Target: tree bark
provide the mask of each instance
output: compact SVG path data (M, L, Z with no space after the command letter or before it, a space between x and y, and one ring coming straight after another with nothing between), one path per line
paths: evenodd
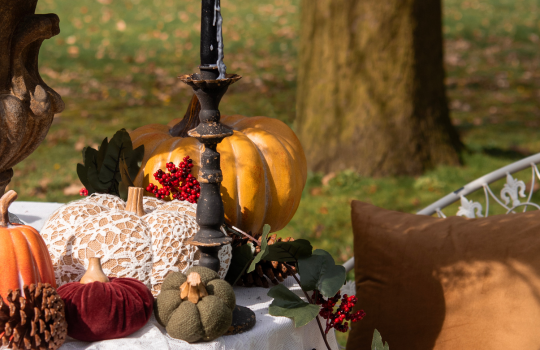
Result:
M417 175L438 164L459 164L462 144L450 120L444 83L442 23L441 0L302 0L302 16L296 129L306 151L309 166L312 170L325 172L352 169L366 176Z
M13 175L12 167L23 160L35 150L44 139L49 129L55 114L61 112L64 108L64 104L60 96L41 79L38 69L38 60L39 50L43 41L60 33L58 16L54 14L38 15L34 14L38 0L0 0L0 196L2 196Z

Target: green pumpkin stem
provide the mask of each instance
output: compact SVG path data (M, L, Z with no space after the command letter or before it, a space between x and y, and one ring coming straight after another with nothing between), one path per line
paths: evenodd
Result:
M9 216L8 209L11 204L16 200L18 196L16 192L12 190L11 190L6 193L0 198L0 227L8 227L9 223Z
M200 102L195 94L194 94L185 114L183 119L169 130L169 134L174 137L188 137L188 131L198 126L200 122L199 115L201 108Z
M100 282L105 283L109 282L109 279L102 270L101 259L102 258L92 257L89 260L89 265L87 270L83 276L80 281L81 284L86 284L94 282Z

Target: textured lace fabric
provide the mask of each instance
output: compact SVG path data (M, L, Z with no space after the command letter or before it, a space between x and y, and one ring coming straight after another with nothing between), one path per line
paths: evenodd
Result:
M124 210L126 203L116 196L104 194L95 194L82 200L69 203L55 211L44 225L41 234L49 250L54 267L58 286L74 281L79 281L86 269L90 257L101 257L104 272L109 276L137 278L149 287L154 295L159 294L161 284L169 271L184 271L198 262L197 248L186 243L199 229L195 219L197 205L181 201L165 202L146 196L143 201L146 215L140 217ZM232 248L228 245L221 249L219 255L221 263L219 274L222 279L226 276L232 255Z

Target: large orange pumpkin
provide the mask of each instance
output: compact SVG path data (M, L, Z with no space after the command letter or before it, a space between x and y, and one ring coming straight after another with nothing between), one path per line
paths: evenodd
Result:
M8 209L9 205L18 197L15 191L8 191L0 200L0 296L6 298L9 288L13 290L18 289L23 290L23 286L26 285L41 283L48 283L54 287L56 287L54 272L52 262L48 250L44 241L38 232L30 226L14 224L9 224Z
M274 232L282 229L291 219L297 210L306 181L307 173L306 159L302 146L293 131L284 123L276 119L264 117L247 117L239 115L221 116L221 122L233 129L234 134L221 142L217 148L221 156L221 166L223 177L221 192L225 210L225 218L228 223L255 234L261 233L264 224L269 224ZM135 186L146 188L149 183L159 185L152 175L159 169L166 170L166 163L171 162L178 164L188 154L193 160L193 175L198 174L202 149L202 144L195 139L187 136L187 131L198 124L198 99L194 96L184 120L175 119L167 125L153 124L141 127L130 133L134 148L144 144L145 150L143 165L135 181Z

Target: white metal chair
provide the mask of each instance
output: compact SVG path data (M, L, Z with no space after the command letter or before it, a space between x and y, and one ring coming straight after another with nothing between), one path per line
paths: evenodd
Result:
M490 203L491 199L505 210L506 214L513 213L518 209L523 208L523 212L532 207L536 209L540 209L540 205L531 202L536 181L540 181L540 172L537 165L540 163L540 153L523 159L485 175L473 181L417 212L418 215L432 215L436 213L439 217L446 217L442 211L446 207L460 200L461 204L456 215L470 218L485 217L489 216ZM530 187L526 195L527 186L525 182L515 178L511 175L530 167L531 173ZM484 206L479 202L468 200L465 196L483 188L485 196L485 201ZM490 187L490 184L506 177L506 182L500 192L500 197L496 196ZM354 257L343 264L347 271L354 269Z

